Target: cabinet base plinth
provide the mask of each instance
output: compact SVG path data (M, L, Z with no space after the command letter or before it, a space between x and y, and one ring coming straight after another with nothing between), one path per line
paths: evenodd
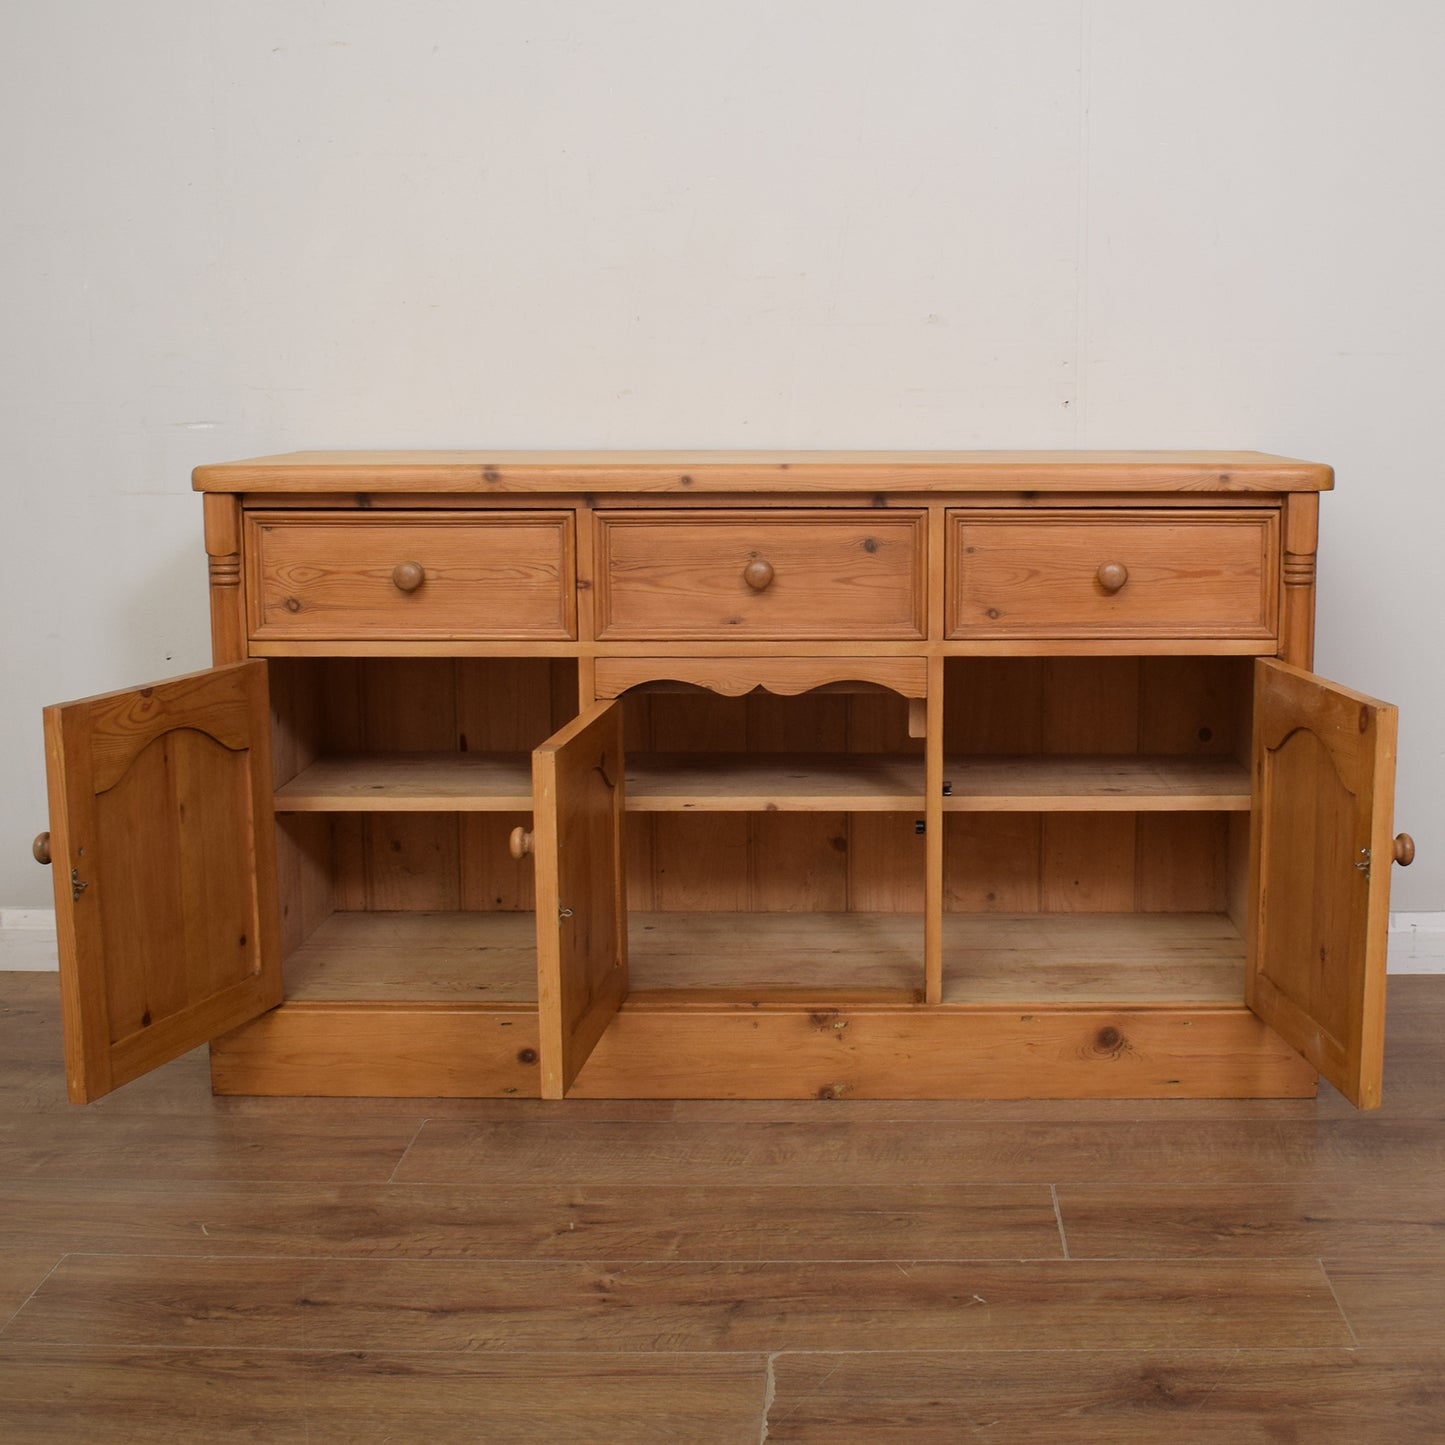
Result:
M569 1092L569 1098L746 1099L1308 1098L1316 1093L1316 1075L1300 1056L1244 1007L1023 1009L993 1008L674 1008L624 1007L609 1025ZM527 1011L396 1005L286 1005L215 1042L212 1055L213 1087L222 1094L444 1097L538 1097L537 1018Z
M465 1008L379 1004L287 1004L211 1043L212 1088L216 1094L348 1097L540 1097L537 1015L533 1009Z

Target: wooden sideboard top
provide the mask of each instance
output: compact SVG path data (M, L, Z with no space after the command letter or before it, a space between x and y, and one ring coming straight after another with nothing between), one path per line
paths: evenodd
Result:
M1248 451L437 451L306 451L200 466L193 473L193 487L202 492L449 492L486 495L566 492L714 494L769 492L808 493L1034 490L1053 492L1279 492L1329 490L1334 470L1325 464Z

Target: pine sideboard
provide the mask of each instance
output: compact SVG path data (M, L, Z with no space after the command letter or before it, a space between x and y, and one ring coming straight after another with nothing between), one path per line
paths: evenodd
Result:
M86 1102L207 1041L218 1093L520 1097L917 1098L1311 1096L1321 1075L1364 1108L1380 1102L1389 872L1414 849L1392 826L1396 710L1312 674L1317 520L1329 467L1260 453L710 452L313 452L198 467L210 577L213 668L45 711L51 830L35 846L54 866L70 1095Z

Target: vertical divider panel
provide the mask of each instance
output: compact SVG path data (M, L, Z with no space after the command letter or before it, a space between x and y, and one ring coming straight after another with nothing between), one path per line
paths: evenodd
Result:
M943 996L943 964L944 831L945 819L943 806L944 758L944 684L945 664L942 656L931 656L929 660L927 687L927 728L925 742L925 865L924 918L925 1003L940 1004Z
M927 564L925 571L927 616L926 629L929 651L925 707L925 817L924 942L925 1003L939 1004L943 996L944 945L943 934L945 843L943 801L945 721L945 659L938 651L945 633L948 514L945 504L936 501L929 503Z

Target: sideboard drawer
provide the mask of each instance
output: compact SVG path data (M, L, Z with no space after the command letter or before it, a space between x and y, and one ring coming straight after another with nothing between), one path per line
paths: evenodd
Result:
M427 513L249 513L246 534L247 584L250 636L259 639L312 640L365 639L524 639L569 640L576 637L573 524L571 511L447 514Z
M949 513L947 636L955 639L1083 638L1117 639L1200 638L1273 640L1277 633L1278 519L1273 509L1143 510L1126 514L1093 510L1047 510L1031 513L960 509Z
M597 635L601 639L737 639L756 640L919 639L925 636L925 512L870 510L761 511L599 513Z

